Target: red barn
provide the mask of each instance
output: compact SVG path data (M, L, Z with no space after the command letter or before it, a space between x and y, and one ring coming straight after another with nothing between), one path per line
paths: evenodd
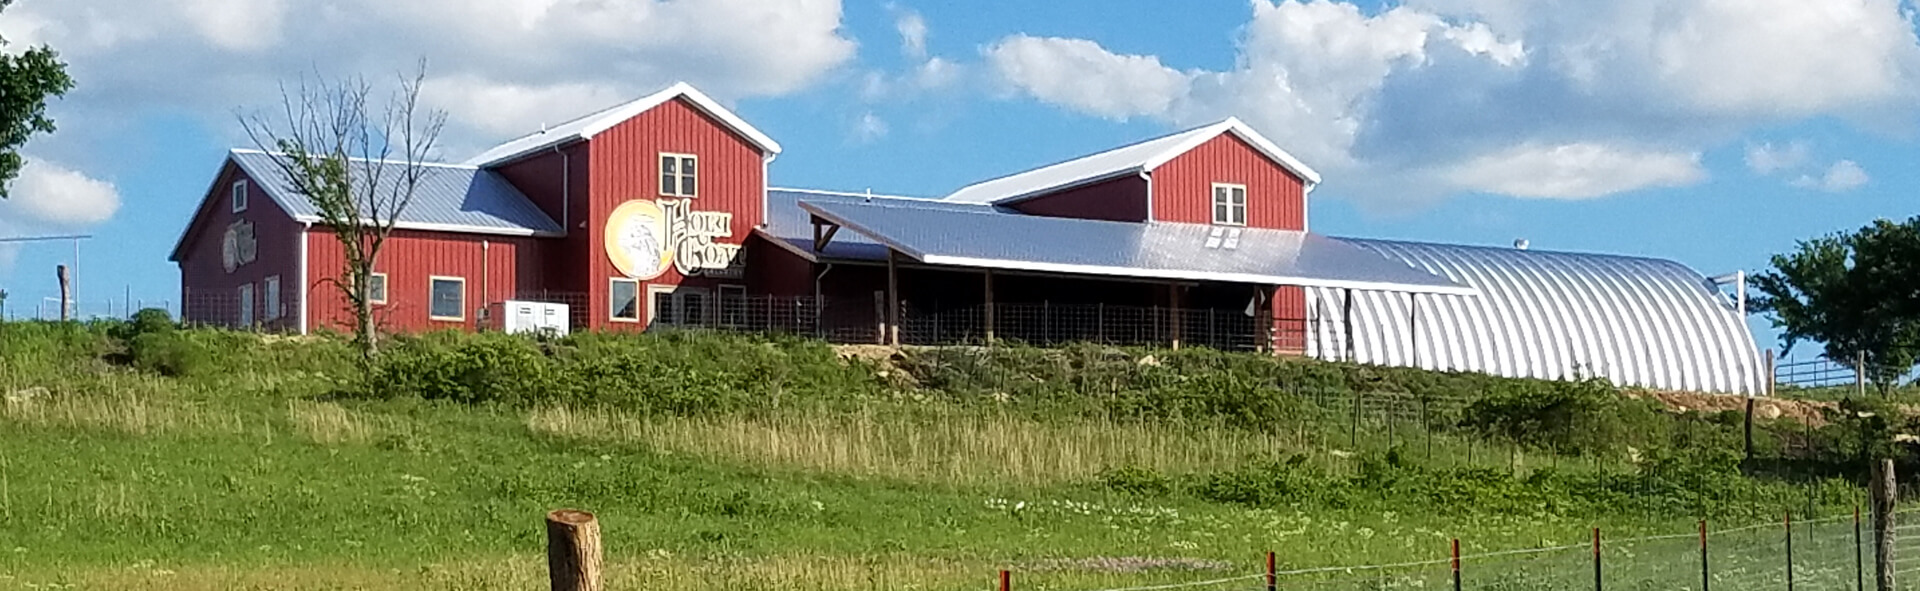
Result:
M1757 350L1734 305L1699 274L1676 263L1644 258L1326 237L1308 231L1306 200L1321 177L1253 129L1234 119L963 187L940 200L768 187L767 166L782 150L777 143L702 93L683 84L502 145L462 164L432 164L376 265L377 317L387 332L488 328L487 310L511 300L565 303L575 329L624 330L679 326L800 333L839 341L930 344L991 341L1198 344L1362 362L1548 379L1601 375L1621 384L1664 389L1751 392L1762 382ZM170 256L181 267L184 321L283 332L346 328L349 316L336 284L343 267L340 247L314 211L281 177L273 154L236 149L227 158ZM396 163L358 162L358 174L384 170Z

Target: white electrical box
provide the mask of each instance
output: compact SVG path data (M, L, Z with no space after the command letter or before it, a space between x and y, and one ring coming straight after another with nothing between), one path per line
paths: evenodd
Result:
M547 334L553 336L565 336L569 334L570 324L570 310L567 304L510 300L490 305L487 310L487 323L491 328L514 334Z

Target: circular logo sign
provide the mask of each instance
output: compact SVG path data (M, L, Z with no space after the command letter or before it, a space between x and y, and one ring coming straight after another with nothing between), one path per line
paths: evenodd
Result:
M605 250L614 267L628 277L641 280L653 279L664 273L671 264L673 252L668 243L668 231L665 213L659 205L650 201L633 200L621 204L610 214L605 230Z

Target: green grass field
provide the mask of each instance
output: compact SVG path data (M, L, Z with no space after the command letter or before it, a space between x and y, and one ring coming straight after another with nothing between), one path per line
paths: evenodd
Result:
M562 507L594 511L602 520L612 589L987 589L999 568L1015 569L1022 589L1075 590L1214 579L1256 573L1265 550L1278 551L1283 569L1435 560L1457 536L1471 553L1581 544L1596 525L1617 537L1686 532L1703 513L1728 523L1763 522L1787 507L1834 513L1851 504L1852 487L1834 481L1780 482L1733 476L1700 493L1721 501L1684 496L1655 478L1695 478L1684 470L1647 476L1632 456L1566 456L1503 446L1458 430L1399 425L1400 458L1383 464L1384 425L1342 426L1308 404L1256 422L1229 407L1178 406L1180 417L1089 409L1024 388L978 396L963 384L919 368L910 384L881 367L819 356L820 345L714 337L648 342L675 350L707 347L710 366L677 369L644 347L621 362L681 374L676 383L732 403L715 413L622 404L620 391L501 402L437 400L355 387L346 345L332 340L263 340L247 335L189 334L197 349L154 364L106 328L10 324L0 329L0 589L526 589L544 586L543 512ZM797 369L773 378L744 355L786 354ZM1080 396L1122 398L1118 377L1102 386L1073 385ZM1551 572L1581 572L1577 555L1552 565ZM1032 374L1010 379L1046 385L1062 379Z

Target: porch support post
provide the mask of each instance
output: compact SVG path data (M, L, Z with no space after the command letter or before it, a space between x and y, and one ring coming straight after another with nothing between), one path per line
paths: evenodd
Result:
M898 283L897 251L889 248L887 262L887 334L888 344L896 347L900 345L900 331L899 327L901 320L900 297Z
M1344 290L1344 306L1343 313L1344 333L1343 340L1345 344L1346 353L1344 361L1351 363L1355 361L1354 325L1352 317L1353 311L1353 295L1351 287Z
M1182 345L1183 319L1181 300L1181 286L1177 283L1169 285L1171 348L1177 351Z
M1409 322L1409 349L1410 367L1419 368L1417 329L1418 307L1417 293L1409 292L1410 307Z
M995 342L996 322L994 285L994 274L992 269L986 269L984 273L984 306L983 310L985 339L987 344L991 345Z

